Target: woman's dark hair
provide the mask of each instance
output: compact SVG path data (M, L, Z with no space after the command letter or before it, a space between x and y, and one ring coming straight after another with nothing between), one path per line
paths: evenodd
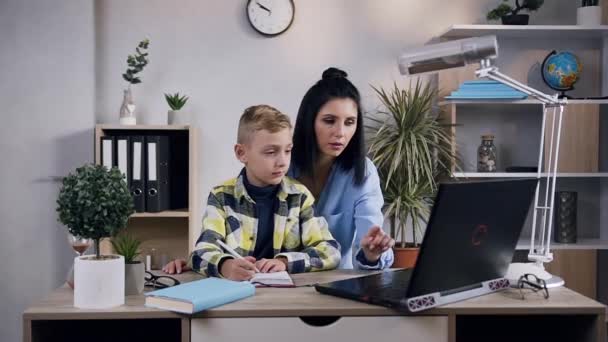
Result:
M314 127L317 114L326 103L334 99L350 99L354 101L357 107L357 117L356 130L345 150L336 159L336 164L344 170L354 169L355 184L362 185L365 175L365 148L364 143L363 120L361 109L360 95L357 89L347 78L347 73L339 69L333 67L324 71L321 79L307 91L303 98L299 108L294 130L292 156L292 162L299 171L314 178L314 167L320 153Z

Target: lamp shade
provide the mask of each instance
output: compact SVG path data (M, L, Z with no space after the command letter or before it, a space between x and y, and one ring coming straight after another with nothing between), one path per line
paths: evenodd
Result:
M498 46L496 37L495 35L486 36L456 40L419 47L405 51L398 57L398 62L400 73L404 75L410 75L436 72L440 70L461 67L478 62L485 59L494 59L498 57Z

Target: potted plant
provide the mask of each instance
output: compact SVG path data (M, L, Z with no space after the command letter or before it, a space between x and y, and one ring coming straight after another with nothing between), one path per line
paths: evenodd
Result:
M186 103L189 98L185 95L180 96L179 92L172 95L165 93L164 95L167 102L170 108L168 112L168 124L189 124L189 119L181 110Z
M136 53L132 55L128 55L127 61L128 67L125 73L122 75L123 79L129 83L128 87L123 94L123 102L120 109L120 124L125 125L136 125L136 118L134 113L135 107L131 90L131 85L141 83L141 79L137 76L150 61L147 59L148 53L144 51L149 47L149 39L145 39L140 42L136 48Z
M414 86L407 89L399 89L396 84L389 91L372 87L378 96L384 108L366 118L372 122L366 126L370 145L368 150L370 157L378 168L381 185L385 201L383 210L386 218L390 220L392 237L396 240L395 249L395 267L412 267L415 263L419 247L437 188L440 177L451 175L451 164L455 159L450 135L439 118L441 113L434 105L437 95L437 90L428 85L423 86L419 79Z
M124 256L125 266L125 295L133 295L142 293L144 288L145 274L144 264L139 260L135 260L140 254L140 249L141 241L126 233L122 233L110 239L114 250L118 254Z
M582 0L582 6L577 9L577 25L596 26L601 25L602 11L601 6L599 6L599 0Z
M58 220L67 227L68 231L73 235L94 240L96 254L76 257L74 268L74 306L82 308L106 308L124 304L124 257L117 255L100 255L100 239L115 235L127 225L128 218L134 211L132 197L122 173L116 167L109 170L104 166L86 164L64 178L57 200Z
M545 0L522 0L521 5L519 0L515 0L516 7L514 9L510 4L502 3L494 9L487 13L487 20L496 20L501 19L504 25L527 25L529 21L529 14L518 14L520 11L525 10L529 12L538 10L543 4ZM504 0L502 1L506 2L509 0Z

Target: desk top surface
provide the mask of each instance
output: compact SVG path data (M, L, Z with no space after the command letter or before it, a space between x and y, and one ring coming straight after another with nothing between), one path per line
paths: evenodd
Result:
M193 317L274 317L297 316L394 316L400 314L391 309L318 293L311 284L320 283L366 275L371 272L345 270L310 273L292 275L298 288L257 288L255 296L199 313ZM451 304L423 312L423 315L479 314L484 315L517 314L604 314L605 309L604 305L564 287L550 289L550 298L546 300L539 294L527 295L525 301L521 299L518 291L512 289ZM34 320L75 319L120 319L188 317L180 314L144 307L144 295L126 296L125 305L115 308L99 310L78 309L73 306L73 291L64 285L53 292L45 299L29 307L24 313L24 319ZM183 281L189 281L202 278L195 273L189 272L176 277Z

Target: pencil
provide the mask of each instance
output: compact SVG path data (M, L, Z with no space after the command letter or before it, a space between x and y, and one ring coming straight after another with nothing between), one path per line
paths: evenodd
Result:
M244 259L244 257L243 257L231 248L225 243L219 239L215 241L222 247L230 254L235 257L239 259ZM254 265L254 269L256 273L260 273L260 271Z

